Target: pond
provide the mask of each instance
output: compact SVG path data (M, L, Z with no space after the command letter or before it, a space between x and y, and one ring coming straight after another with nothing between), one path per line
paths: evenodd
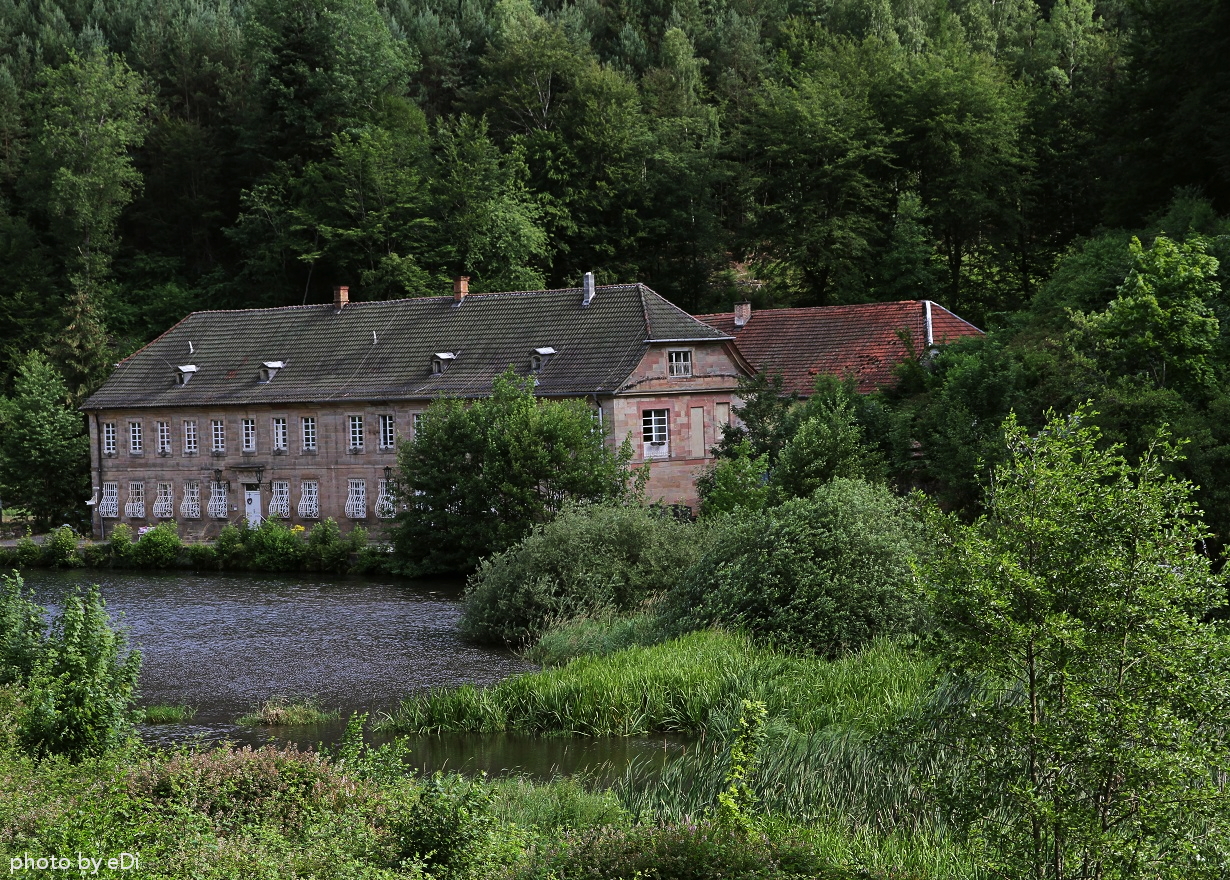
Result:
M402 697L434 687L487 684L535 668L513 653L467 644L457 634L462 583L455 581L406 581L307 575L85 571L58 572L35 570L22 575L40 603L53 608L66 588L78 583L98 583L113 619L127 630L131 644L141 652L140 704L192 705L197 712L189 724L143 726L144 738L163 743L201 738L254 744L276 738L308 746L337 740L351 711L377 713L392 709ZM646 740L565 740L506 735L492 736L415 737L410 741L415 763L427 770L446 768L493 772L517 769L536 775L594 770L606 764L621 767L634 757L673 750L673 744ZM236 718L274 696L315 697L324 708L341 710L338 722L297 729L252 728L236 724Z

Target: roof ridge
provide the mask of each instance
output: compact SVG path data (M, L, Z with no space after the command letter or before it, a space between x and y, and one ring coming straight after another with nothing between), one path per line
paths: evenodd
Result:
M799 306L765 309L754 309L752 315L771 313L798 312L815 312L845 309L857 309L895 305L919 305L925 300L917 299L864 303L839 304L824 306ZM691 316L702 321L707 318L720 318L733 316L733 311L700 314ZM942 308L939 303L932 303Z

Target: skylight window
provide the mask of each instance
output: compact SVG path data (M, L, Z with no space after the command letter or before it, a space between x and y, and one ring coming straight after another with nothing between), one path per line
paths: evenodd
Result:
M285 366L284 361L270 361L263 362L259 375L259 384L265 384L269 382L276 376L277 372Z
M456 353L448 352L438 352L433 355L432 362L432 375L438 375L443 374L448 368L451 363L457 357Z
M189 364L177 366L176 383L179 386L186 385L198 369L196 365Z
M547 346L534 349L530 359L530 369L531 373L538 373L548 364L551 358L556 352L555 348Z

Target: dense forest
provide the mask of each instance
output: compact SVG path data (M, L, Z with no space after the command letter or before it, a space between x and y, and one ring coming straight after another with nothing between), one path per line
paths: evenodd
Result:
M949 352L906 383L889 416L861 409L900 476L939 486L954 506L974 503L981 457L1010 407L1036 426L1048 405L1064 409L1092 397L1108 437L1131 444L1163 420L1194 441L1185 469L1203 486L1212 522L1230 524L1230 492L1216 489L1220 459L1230 457L1221 380L1230 362L1223 293L1230 238L1230 5L1216 0L812 0L379 0L5 0L0 18L0 392L12 394L29 351L44 351L78 401L116 361L192 310L323 302L334 284L347 283L358 300L444 293L452 275L470 274L475 291L573 285L589 269L603 282L641 280L691 312L721 309L746 296L758 307L930 298L994 332L986 341Z

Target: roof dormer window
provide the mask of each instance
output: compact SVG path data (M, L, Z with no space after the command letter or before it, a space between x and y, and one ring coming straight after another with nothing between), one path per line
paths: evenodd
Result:
M194 373L198 371L198 366L189 364L177 366L176 381L177 386L183 386L187 384Z
M259 375L259 384L265 384L271 381L276 375L279 370L285 366L284 362L280 361L263 362Z
M530 359L530 373L538 373L548 364L551 358L557 351L552 347L542 347L534 349Z
M432 375L438 375L443 374L448 368L451 363L456 357L456 353L448 352L438 352L433 355L432 362Z

